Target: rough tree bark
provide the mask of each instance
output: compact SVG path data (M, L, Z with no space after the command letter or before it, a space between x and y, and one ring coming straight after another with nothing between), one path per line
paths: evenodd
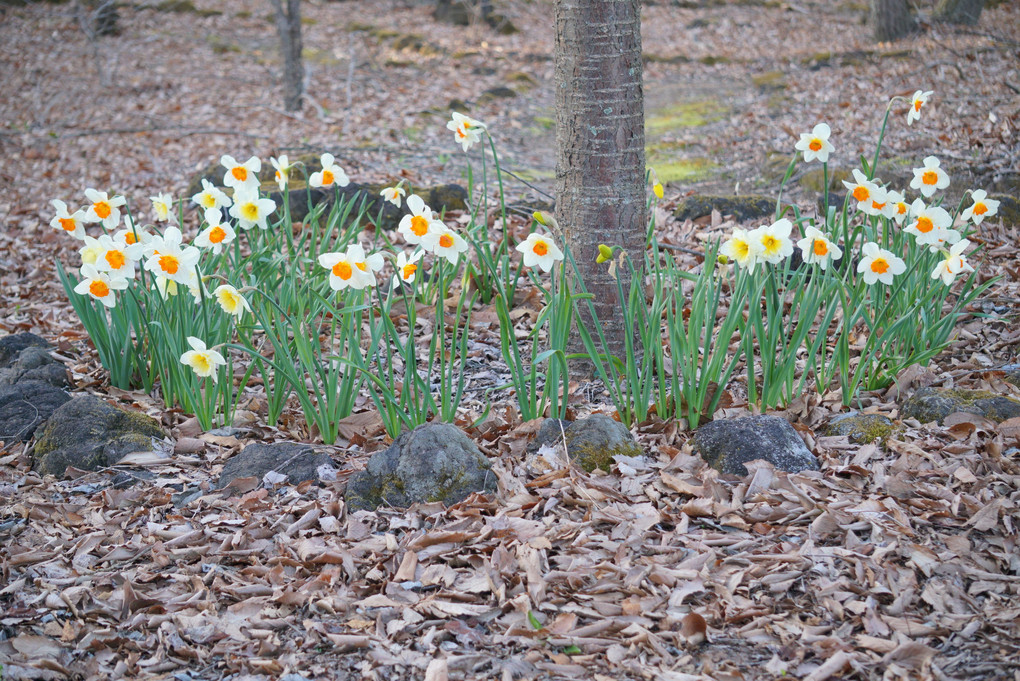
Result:
M874 39L879 42L893 41L912 33L917 27L906 0L870 0L869 24L872 29Z
M555 77L556 89L556 215L588 291L594 295L595 309L614 355L622 356L624 337L616 283L605 264L596 264L599 243L622 246L640 267L646 237L644 126L640 18L640 0L555 0ZM583 316L579 323L592 323Z
M934 12L936 20L952 23L971 25L976 25L984 6L984 0L939 0Z
M302 58L302 48L300 0L270 0L275 12L277 30L280 39L283 64L283 78L284 108L288 111L300 111L304 85L304 72Z

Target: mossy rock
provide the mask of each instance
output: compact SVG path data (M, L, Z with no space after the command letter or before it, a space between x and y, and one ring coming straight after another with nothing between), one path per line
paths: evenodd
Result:
M648 111L645 123L646 138L674 131L681 131L696 127L701 127L723 118L728 110L717 100L710 98L682 102L665 108Z
M996 194L988 196L988 198L1000 201L997 214L988 220L992 222L999 221L1006 227L1013 227L1020 226L1020 200L1015 196L1000 194Z
M33 454L36 469L45 474L62 477L68 465L85 470L95 470L112 465L129 452L151 450L153 438L161 439L164 435L157 422L144 414L120 409L95 396L79 396L56 409L39 431Z
M824 430L825 436L846 436L850 442L857 444L868 444L878 440L884 442L896 429L894 424L888 417L878 414L863 414L855 412L838 415L831 419Z
M776 199L761 195L744 195L728 196L700 195L696 194L688 197L681 201L674 211L674 217L681 221L711 215L713 209L724 215L732 215L739 223L775 215Z
M902 415L906 418L913 418L923 423L936 422L940 424L950 413L961 412L975 414L996 422L1000 422L1020 416L1020 403L1016 400L985 390L946 389L927 387L916 390L902 406Z
M8 366L0 368L0 387L6 387L27 380L35 380L48 383L58 388L64 388L70 386L65 366L56 360L43 347L25 347Z
M554 445L565 441L568 458L589 473L597 469L610 472L615 456L637 457L644 453L629 431L623 424L605 415L599 414L575 421L567 421L556 419L546 419L529 447L530 451L535 451L543 445Z
M709 465L724 474L746 476L748 472L744 464L757 459L766 460L779 470L793 473L805 470L819 470L820 464L788 421L779 417L768 415L757 415L748 417L712 421L699 427L692 438L693 448Z
M317 450L311 445L297 443L282 442L278 443L254 443L247 446L227 461L218 480L217 486L222 489L238 478L255 477L260 482L270 470L285 476L289 484L296 484L309 480L318 480L320 467L326 466L333 468L332 460L328 454Z
M824 172L821 166L807 170L798 181L801 187L807 191L817 194L824 194L825 185ZM849 181L853 178L850 171L842 168L834 168L830 167L828 170L829 178L829 188L830 192L837 191L845 191L845 187L842 183L844 180Z
M754 75L751 79L754 85L764 92L771 92L786 89L786 77L784 71L769 71Z
M1005 374L1005 380L1010 383L1019 387L1020 387L1020 364L1013 364L1002 367L1002 370Z
M61 406L71 399L69 395L61 389L46 382L31 380L24 380L12 385L0 386L0 440L8 444L29 440L41 425Z
M477 101L480 104L485 104L504 99L511 99L518 96L518 92L508 87L502 86L486 89L478 96Z
M222 12L218 10L201 10L197 8L191 0L161 0L161 2L148 6L157 11L175 13L192 13L202 17L220 16Z

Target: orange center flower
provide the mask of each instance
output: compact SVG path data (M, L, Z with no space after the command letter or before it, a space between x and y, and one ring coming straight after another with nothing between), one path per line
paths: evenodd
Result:
M897 205L897 215L905 215L907 211L907 205L903 202L899 202Z
M536 241L533 247L533 251L536 255L541 256L546 256L549 250L547 244L543 241Z
M239 166L231 169L231 173L233 177L237 180L241 182L245 182L248 176L248 172L246 168Z
M89 292L94 296L98 298L106 297L110 292L109 286L101 280L93 280L89 286Z
M456 133L458 137L462 139L466 137L467 135L465 131L463 126L457 128Z
M921 109L923 104L923 100L918 99L914 101L914 108L915 112L919 112Z
M819 257L825 257L828 253L828 249L826 244L824 240L816 239L813 242L813 251L815 255Z
M973 208L973 214L978 216L985 214L988 210L986 205L980 202L976 202Z
M130 245L136 244L138 240L136 236L133 232L129 231L129 232L125 233L125 244Z
M809 149L814 152L817 152L821 150L823 145L821 139L815 138L810 141L809 145Z
M105 254L105 258L112 270L120 270L126 263L125 257L121 251L115 250L110 250Z
M223 242L226 237L226 232L219 226L215 226L209 233L208 238L211 243L218 244Z
M428 231L428 220L420 215L414 215L411 220L411 230L416 236L421 237L425 235Z
M452 237L448 234L444 234L440 236L439 242L439 246L443 248L450 248L454 245L454 241Z
M929 217L922 216L917 219L916 229L923 233L927 233L931 231L934 227L932 220Z
M889 263L884 258L878 257L872 261L871 265L871 269L874 273L881 274L886 273L889 269Z
M365 262L357 262L356 265L358 269L364 272L368 271L367 263Z
M884 203L879 203L875 201L872 201L872 206L874 210L880 211L884 209L887 204L883 202Z
M279 170L277 170L274 175L274 177L278 182L282 177L282 175Z
M109 217L112 211L111 207L108 203L103 201L100 201L93 204L93 208L97 216L102 219Z
M935 185L938 180L938 174L933 170L928 170L923 173L922 178L922 182L926 185Z
M324 169L322 173L322 185L327 186L333 184L335 180L335 176L331 171Z
M349 263L342 261L332 267L332 273L336 276L345 281L349 279L353 276L353 270Z
M864 185L859 185L854 188L853 193L853 198L859 202L863 202L867 200L870 196L870 192Z
M410 279L416 272L417 268L417 265L413 263L407 263L402 269L402 277L405 281Z
M76 223L74 219L70 218L59 218L59 221L62 228L63 229L68 232L73 232L76 228Z
M180 265L179 261L174 255L163 255L159 257L158 264L161 269L168 274L173 275L177 273Z

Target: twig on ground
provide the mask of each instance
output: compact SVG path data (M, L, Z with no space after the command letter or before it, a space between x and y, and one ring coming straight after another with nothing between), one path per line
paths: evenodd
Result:
M536 192L550 199L555 200L555 197L529 182L513 172L505 168L501 168L502 173L510 176L524 184Z

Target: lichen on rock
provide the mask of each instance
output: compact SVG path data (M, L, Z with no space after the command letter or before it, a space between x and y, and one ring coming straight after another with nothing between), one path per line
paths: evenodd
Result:
M944 388L924 387L914 392L902 406L902 415L906 418L913 418L922 423L936 422L940 424L951 413L964 412L978 415L995 422L1000 422L1020 416L1020 401L1015 400L986 390L970 390L955 388Z
M636 457L644 453L629 431L623 424L605 415L597 414L592 416L574 421L568 421L556 419L546 419L528 448L534 452L543 445L554 445L565 441L568 458L589 473L597 469L609 472L616 456Z
M837 415L831 419L824 430L824 434L828 436L846 436L850 442L858 444L867 444L879 440L884 441L895 431L895 424L887 417L880 414L864 414L856 412L851 412Z
M692 440L695 451L712 467L724 474L746 476L748 472L744 464L757 459L766 460L778 469L789 472L820 469L819 463L789 422L779 417L768 415L756 415L742 418L712 421L699 427Z

